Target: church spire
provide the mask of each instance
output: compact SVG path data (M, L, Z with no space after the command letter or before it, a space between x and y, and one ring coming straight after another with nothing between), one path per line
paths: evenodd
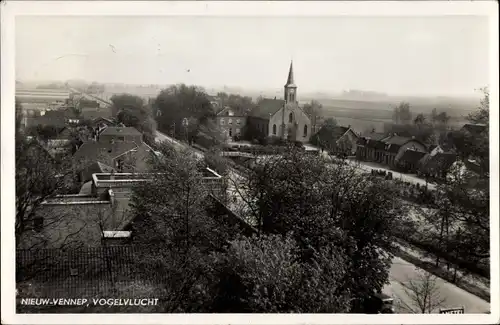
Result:
M287 85L293 85L294 83L293 66L293 59L290 64L289 72L287 81Z

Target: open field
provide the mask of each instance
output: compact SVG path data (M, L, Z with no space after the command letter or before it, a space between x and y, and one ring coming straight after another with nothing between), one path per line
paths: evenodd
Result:
M362 132L374 128L379 132L383 131L384 123L392 123L392 118L393 110L398 104L397 102L381 101L367 101L335 99L329 100L322 100L323 110L325 118L334 117L340 125L345 126L351 125L354 130L358 132ZM419 101L414 105L410 101L410 108L414 116L420 113L424 114L429 118L432 110L435 106L438 112L446 111L451 117L449 124L451 127L458 128L462 126L466 121L465 117L471 112L475 110L479 103L472 100L466 100L462 102L454 101Z

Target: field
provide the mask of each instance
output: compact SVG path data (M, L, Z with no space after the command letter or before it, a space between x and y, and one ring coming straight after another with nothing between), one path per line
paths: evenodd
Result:
M351 126L356 132L363 132L367 130L374 129L379 132L383 131L384 124L392 122L393 109L398 105L398 101L368 101L337 99L329 99L327 100L320 100L323 106L323 110L325 118L334 118L341 126ZM414 101L414 105L409 98L410 108L414 116L422 112L428 119L433 108L436 108L438 112L446 111L451 117L449 124L452 127L461 127L466 121L465 117L478 106L479 101L469 100L465 100L461 101L453 99L441 100L425 100L419 99Z

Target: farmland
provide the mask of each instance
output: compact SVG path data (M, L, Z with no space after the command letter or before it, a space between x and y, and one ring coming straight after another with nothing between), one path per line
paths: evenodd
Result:
M374 128L378 131L383 131L384 123L391 123L392 119L393 109L400 103L396 100L378 101L369 101L338 99L326 99L318 101L323 105L323 110L325 118L335 118L340 125L346 126L350 125L355 131L360 132ZM449 124L453 127L459 127L465 123L465 117L477 107L479 101L467 99L463 100L453 99L413 99L401 99L410 103L411 110L414 116L420 113L424 114L429 118L433 108L436 108L438 112L446 111L451 117Z

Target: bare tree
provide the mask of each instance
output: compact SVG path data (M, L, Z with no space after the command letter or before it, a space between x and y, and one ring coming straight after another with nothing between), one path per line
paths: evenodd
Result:
M420 313L424 314L426 313L430 314L436 311L443 306L445 299L441 297L436 282L436 277L429 273L421 270L416 278L404 282L400 282L409 298L411 299L411 305L406 304L405 302L401 301L403 308L412 313Z

